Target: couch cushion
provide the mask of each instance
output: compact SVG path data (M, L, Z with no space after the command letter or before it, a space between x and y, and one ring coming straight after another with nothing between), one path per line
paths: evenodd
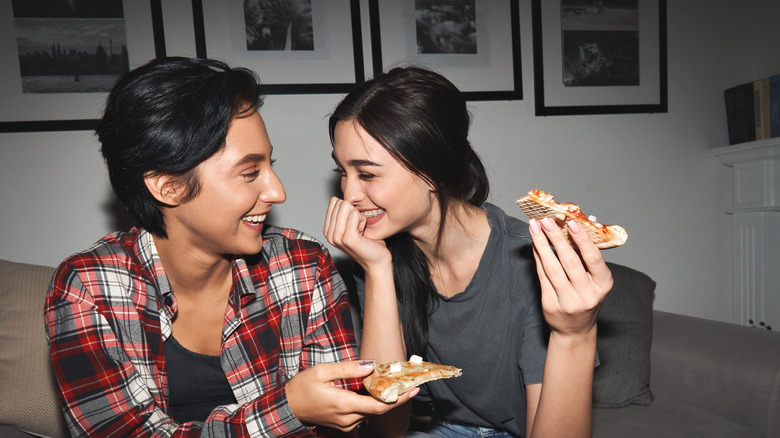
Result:
M612 263L608 263L613 275L614 284L601 309L598 320L597 347L600 363L594 372L593 407L621 407L633 404L648 405L654 400L650 387L650 352L652 336L653 299L656 283L646 274L630 268Z
M54 272L53 268L49 267L17 263L0 260L0 389L0 424L13 426L37 434L55 437L68 436L55 390L56 385L52 369L49 351L45 336L43 313L45 295Z
M747 427L716 414L676 401L659 397L649 406L629 406L619 409L593 409L593 438L749 438L756 438L756 432Z

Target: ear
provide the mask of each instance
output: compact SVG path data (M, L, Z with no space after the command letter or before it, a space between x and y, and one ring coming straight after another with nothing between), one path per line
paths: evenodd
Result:
M438 191L431 179L426 176L421 176L421 178L426 186L427 184L428 190L432 193L437 193Z
M171 175L163 173L155 174L150 172L145 175L144 180L147 188L156 200L168 206L175 206L179 204L179 194L177 190L177 185Z

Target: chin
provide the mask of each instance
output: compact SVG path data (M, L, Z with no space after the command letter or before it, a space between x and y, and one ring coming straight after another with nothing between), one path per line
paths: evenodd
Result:
M363 236L372 240L383 240L388 238L398 233L388 233L381 230L381 229L368 228L364 231Z
M253 255L258 253L262 251L263 245L262 237L258 242L250 241L245 240L238 245L237 246L238 251L234 254L249 255Z
M253 255L258 253L262 251L263 247L262 241L256 245L252 245L252 247L247 249L248 251L244 253L248 255Z

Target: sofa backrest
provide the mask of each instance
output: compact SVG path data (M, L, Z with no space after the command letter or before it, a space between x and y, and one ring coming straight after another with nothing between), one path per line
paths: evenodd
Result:
M670 397L679 402L685 403L706 411L713 412L758 432L759 436L780 437L780 333L729 323L656 311L652 360L652 386L659 397Z
M0 259L0 389L0 424L11 426L28 432L51 437L64 437L68 435L56 392L56 383L53 374L49 349L46 341L43 315L44 301L55 268L12 262Z

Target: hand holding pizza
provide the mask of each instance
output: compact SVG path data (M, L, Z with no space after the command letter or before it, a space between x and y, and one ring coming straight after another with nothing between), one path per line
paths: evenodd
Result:
M361 395L349 390L339 388L332 382L339 379L362 378L374 371L374 361L347 361L336 363L322 363L302 371L296 375L286 385L286 395L290 408L295 416L305 424L315 424L329 427L343 431L351 431L369 415L381 415L407 402L411 396L417 395L414 390L400 396L396 402L391 404L384 403L368 395Z
M577 204L571 203L557 203L551 194L541 190L532 190L516 202L530 219L530 230L533 238L536 263L542 289L542 303L545 317L553 330L559 329L561 333L588 331L594 327L599 308L612 286L612 276L599 250L621 246L626 242L628 235L624 228L618 225L604 225L585 215ZM555 247L554 253L550 246L550 242Z
M572 221L567 224L569 236L576 246L577 251L552 219L546 218L539 221L531 219L530 224L538 275L541 283L543 312L551 329L565 335L585 334L594 329L599 309L611 288L613 283L611 272L604 261L600 251L578 222Z

